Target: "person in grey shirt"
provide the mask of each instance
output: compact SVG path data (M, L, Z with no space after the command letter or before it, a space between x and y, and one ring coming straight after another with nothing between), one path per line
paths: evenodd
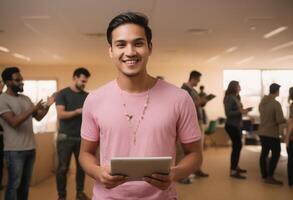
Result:
M78 160L80 148L81 140L80 132L82 120L82 108L85 100L88 94L84 89L90 76L90 74L88 70L84 68L79 68L74 71L73 76L73 81L71 86L65 88L58 92L56 99L56 104L57 114L59 121L59 128L57 142L58 164L56 177L58 196L58 200L65 200L66 196L66 190L67 174L72 154L74 154L75 159L76 163L76 200L89 200L89 197L83 192L84 188L84 184L85 174L80 165Z
M18 93L23 92L23 78L18 67L7 67L2 73L2 78L7 87L7 91L0 95L0 122L4 132L4 155L7 167L8 175L8 182L5 194L5 200L27 200L28 198L30 181L33 169L33 165L35 160L35 148L36 148L32 122L32 117L40 121L46 114L49 108L54 102L54 96L48 97L46 105L41 99L35 106L28 97Z
M200 79L202 75L201 73L195 70L191 72L189 76L188 82L182 84L181 88L188 92L188 93L191 97L194 103L197 113L198 122L202 133L202 149L204 146L204 137L203 118L203 107L208 101L207 99L203 98L200 97L198 92L196 91L194 87L196 87L200 81ZM195 172L193 173L198 177L209 177L209 174L205 173L201 168ZM183 180L183 183L189 183L190 181ZM176 147L179 148L181 147Z

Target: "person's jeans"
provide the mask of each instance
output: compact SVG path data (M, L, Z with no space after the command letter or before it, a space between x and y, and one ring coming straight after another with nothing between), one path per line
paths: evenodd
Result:
M57 189L59 197L61 197L65 198L66 197L66 193L67 173L69 168L70 160L73 152L75 158L76 164L76 192L82 192L84 188L84 182L85 176L84 172L81 167L78 160L80 149L81 138L70 137L63 134L59 133L57 141L57 142L58 164L56 177L57 185Z
M293 141L291 140L288 147L287 146L288 160L287 167L288 179L288 183L291 187L293 184Z
M280 139L278 138L274 138L262 136L260 136L262 149L261 150L260 163L260 167L261 173L263 178L272 177L274 174L275 170L277 166L278 161L280 157L281 148L280 143ZM267 166L268 157L270 150L272 153L272 155L270 160L269 161L269 166Z
M232 150L230 160L230 168L231 170L235 170L237 169L240 157L240 155L242 147L242 140L241 142L242 134L241 129L237 127L232 125L226 124L225 127L225 129L229 136L232 142Z
M0 187L2 187L3 170L3 166L4 152L3 136L4 135L0 135Z
M5 200L28 200L29 188L31 177L32 176L34 161L35 163L36 151L34 150L27 150L25 151L5 151L4 154L6 162L8 174L8 181L6 190L5 195Z

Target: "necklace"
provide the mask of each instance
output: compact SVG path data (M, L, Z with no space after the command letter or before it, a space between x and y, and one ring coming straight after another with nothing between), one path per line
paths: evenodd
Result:
M136 138L137 132L141 123L142 120L144 119L145 113L147 109L149 102L149 89L146 96L146 98L145 103L142 110L140 117L139 116L138 121L135 127L134 128L133 137L134 135L133 142L135 145L136 143ZM124 98L122 89L121 91L121 95L123 103L123 107L125 112L124 115L129 123L130 123L130 126L132 123L133 115L131 114L127 111L127 105ZM134 127L132 126L131 126L132 128Z

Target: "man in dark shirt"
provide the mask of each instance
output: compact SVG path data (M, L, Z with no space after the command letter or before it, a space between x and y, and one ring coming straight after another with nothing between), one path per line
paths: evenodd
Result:
M90 74L88 70L84 68L79 68L74 71L73 76L73 82L71 86L63 89L57 94L56 100L56 104L57 114L59 121L59 132L57 140L58 165L56 177L58 194L59 197L58 200L66 200L66 186L67 174L70 162L71 155L74 154L76 165L76 200L89 200L90 198L83 192L84 188L84 180L85 176L84 172L81 167L78 160L80 148L81 139L80 135L80 131L82 120L82 110L83 104L88 94L84 89L90 76Z

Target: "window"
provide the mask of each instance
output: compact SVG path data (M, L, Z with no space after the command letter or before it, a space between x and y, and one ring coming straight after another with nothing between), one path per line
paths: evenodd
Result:
M223 79L224 89L225 91L230 81L233 80L239 81L241 88L240 96L241 96L244 107L250 107L250 106L254 108L250 115L259 116L258 106L263 95L267 95L269 92L269 86L273 83L277 83L281 85L280 92L280 96L276 99L281 103L284 115L287 117L289 116L288 92L290 87L293 87L293 79L290 77L293 77L293 70L224 70Z
M24 83L24 90L23 94L29 96L32 102L36 103L42 99L42 100L46 102L48 96L52 95L53 93L57 91L57 81L55 80L25 80ZM47 114L40 122L34 119L33 120L33 125L34 133L37 133L52 132L56 131L56 127L57 115L56 111L55 106L51 106Z
M244 106L244 108L249 107L253 107L253 110L249 113L252 115L259 115L258 112L258 105L261 99L262 90L261 79L261 74L260 70L224 70L224 90L226 90L230 81L234 80L239 81L239 83L241 87L240 96L241 96L241 100Z

